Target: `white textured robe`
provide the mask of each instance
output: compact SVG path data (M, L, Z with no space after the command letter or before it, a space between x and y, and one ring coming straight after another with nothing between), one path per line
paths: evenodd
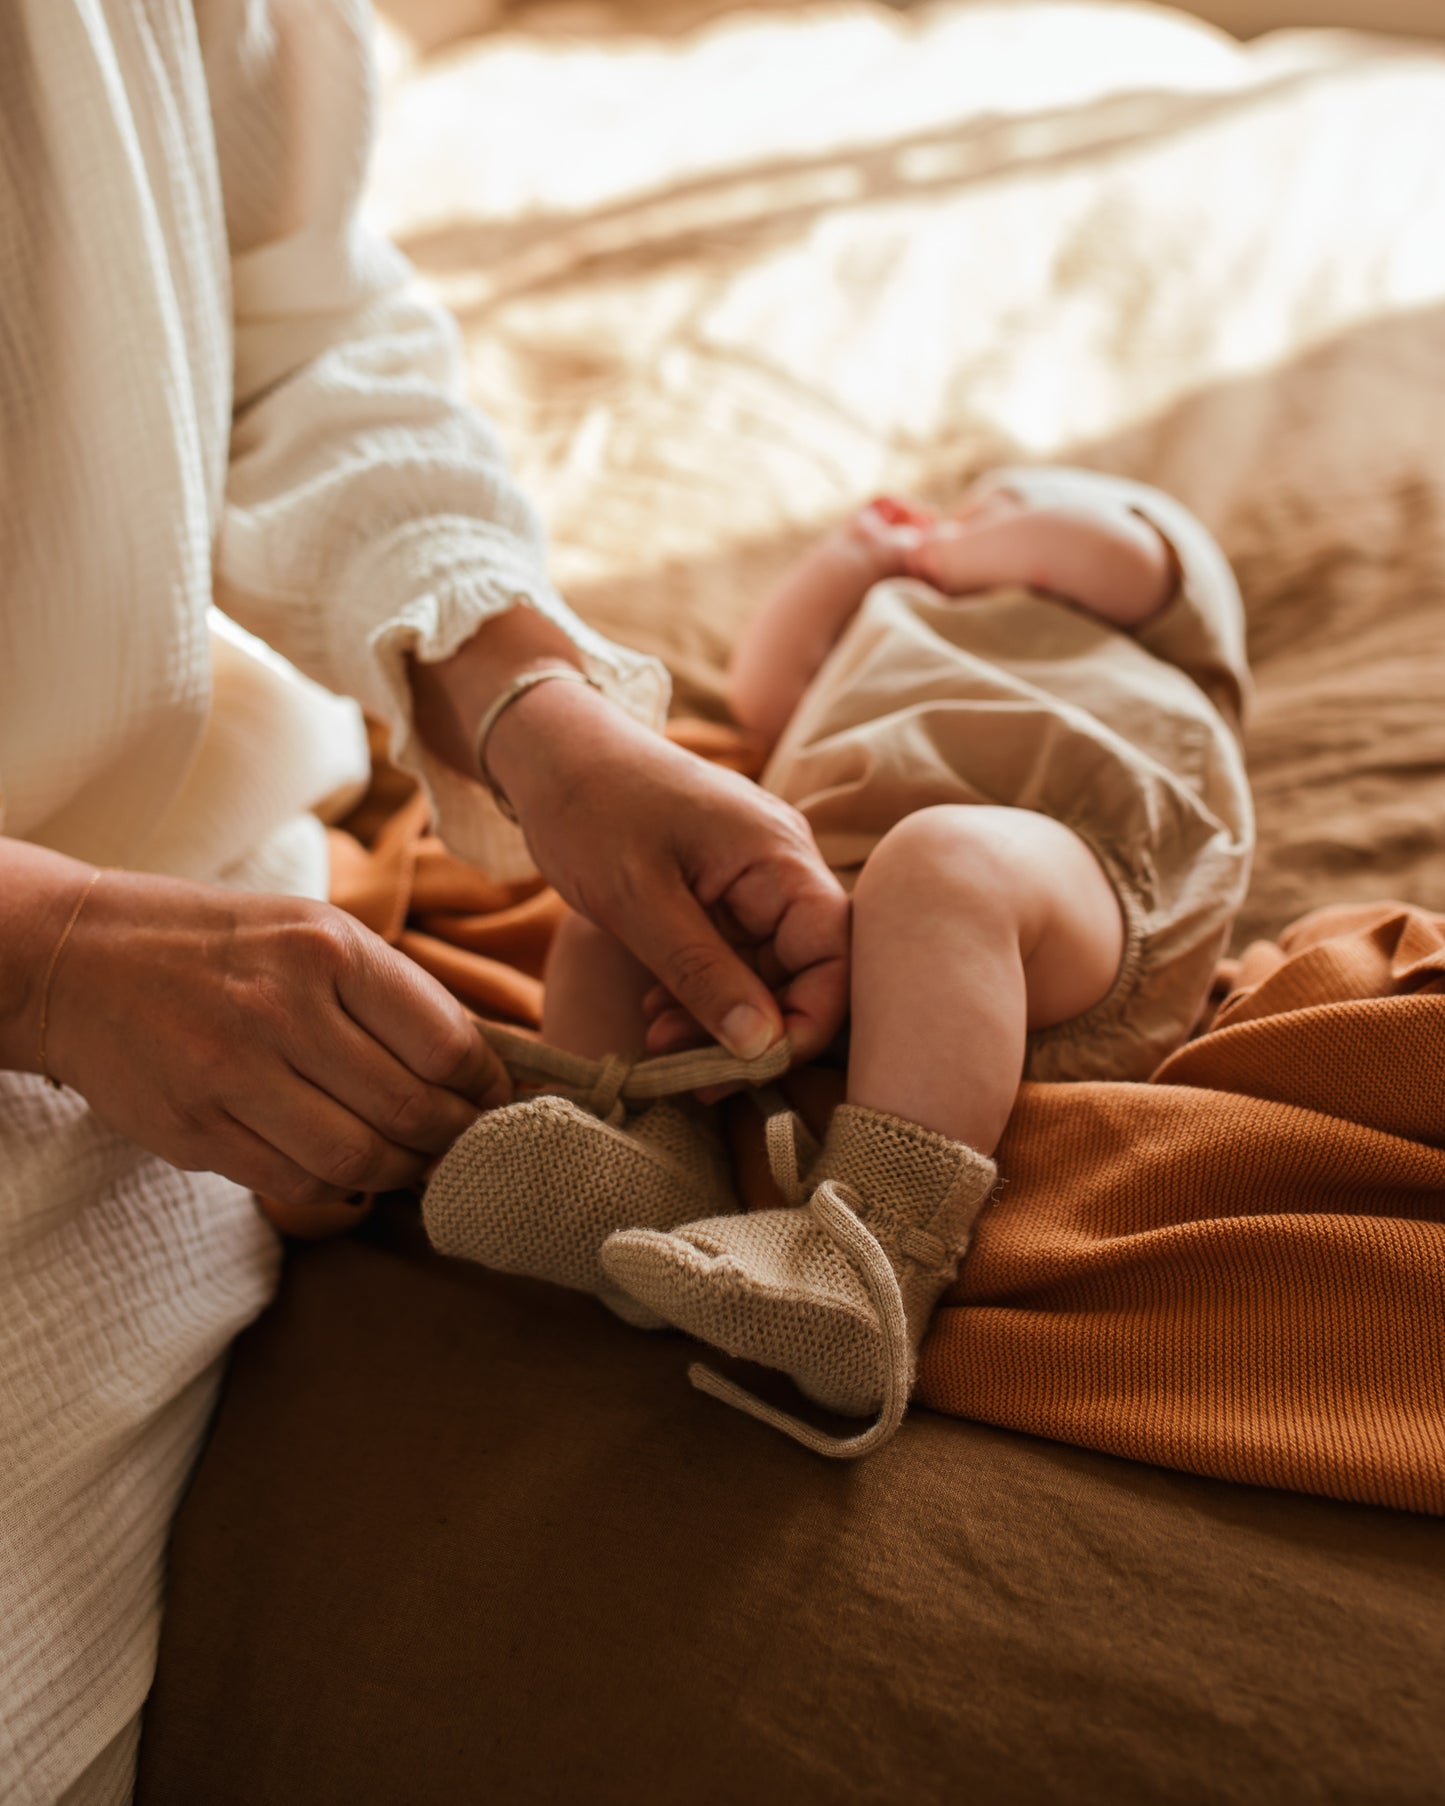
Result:
M407 289L407 265L355 220L372 125L366 12L350 0L6 0L0 8L0 830L92 861L319 896L326 884L322 810L363 779L366 753L353 697L390 723L396 752L430 783L450 844L505 874L523 850L482 794L431 763L411 736L403 657L445 657L487 617L521 599L562 623L623 705L652 720L666 703L664 674L580 627L546 583L541 532L485 424L456 400L453 330ZM278 1249L243 1190L221 1178L176 1172L99 1126L77 1096L0 1073L0 1797L12 1803L129 1797L139 1712L154 1668L166 1528L211 1410L224 1348L272 1294Z

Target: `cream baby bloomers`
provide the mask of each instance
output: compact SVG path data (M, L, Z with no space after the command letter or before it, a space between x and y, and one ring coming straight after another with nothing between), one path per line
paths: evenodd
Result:
M1086 1014L1029 1036L1025 1075L1040 1080L1143 1079L1184 1039L1199 1013L1248 882L1253 842L1252 806L1238 736L1248 689L1241 596L1226 560L1203 526L1184 506L1146 485L1081 470L1004 468L985 480L1042 504L1119 500L1156 526L1176 554L1181 576L1177 597L1139 632L1120 631L1077 607L1022 589L952 599L912 579L877 584L799 703L761 780L805 814L831 867L849 884L881 837L904 816L930 805L977 803L1031 810L1057 819L1089 844L1116 890L1126 928L1124 956L1111 992Z

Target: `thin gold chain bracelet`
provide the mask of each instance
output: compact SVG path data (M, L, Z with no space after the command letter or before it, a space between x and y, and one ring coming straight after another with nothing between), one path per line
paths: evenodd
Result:
M575 667L559 666L524 673L514 678L494 699L482 717L475 737L475 764L481 781L492 797L498 809L507 820L516 823L517 817L508 797L491 772L487 759L487 748L490 737L502 714L525 693L540 684L551 681L574 682L599 691L602 687L595 678Z
M50 996L54 976L60 956L95 885L104 874L106 868L97 867L80 893L52 950L43 980L38 1040L38 1068L45 1081L56 1090L62 1089L62 1082L54 1077L48 1067L47 1042Z

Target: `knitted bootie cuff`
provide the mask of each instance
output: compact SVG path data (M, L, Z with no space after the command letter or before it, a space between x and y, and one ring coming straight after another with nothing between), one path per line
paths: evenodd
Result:
M967 1243L974 1220L996 1186L998 1169L991 1158L909 1120L846 1102L835 1109L810 1183L815 1186L830 1179L857 1195L859 1217L883 1243L926 1265L936 1264L926 1240L937 1240L941 1261L954 1257Z

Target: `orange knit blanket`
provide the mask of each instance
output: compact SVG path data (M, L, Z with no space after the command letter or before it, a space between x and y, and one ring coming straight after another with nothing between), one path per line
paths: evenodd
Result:
M934 1409L1203 1475L1445 1514L1445 919L1398 903L1314 912L1225 972L1229 990L1209 1029L1170 1058L1149 1083L1025 1084L998 1156L1007 1183L981 1219L973 1248L925 1343L916 1400ZM333 898L415 958L480 1014L531 1025L539 1019L542 962L562 905L541 883L499 887L453 858L426 829L424 804L381 791L354 836L333 832ZM838 1074L800 1073L791 1089L815 1127L842 1090ZM747 753L733 734L689 723L675 735L696 749L747 767ZM751 1202L766 1195L755 1136L739 1112L739 1181Z
M1423 1511L1445 1513L1445 918L1392 903L1316 912L1246 955L1234 989L1206 1032L1169 1059L1148 1084L1025 1085L998 1156L1009 1184L981 1222L974 1247L926 1342L918 1398L935 1408L1196 1473Z

